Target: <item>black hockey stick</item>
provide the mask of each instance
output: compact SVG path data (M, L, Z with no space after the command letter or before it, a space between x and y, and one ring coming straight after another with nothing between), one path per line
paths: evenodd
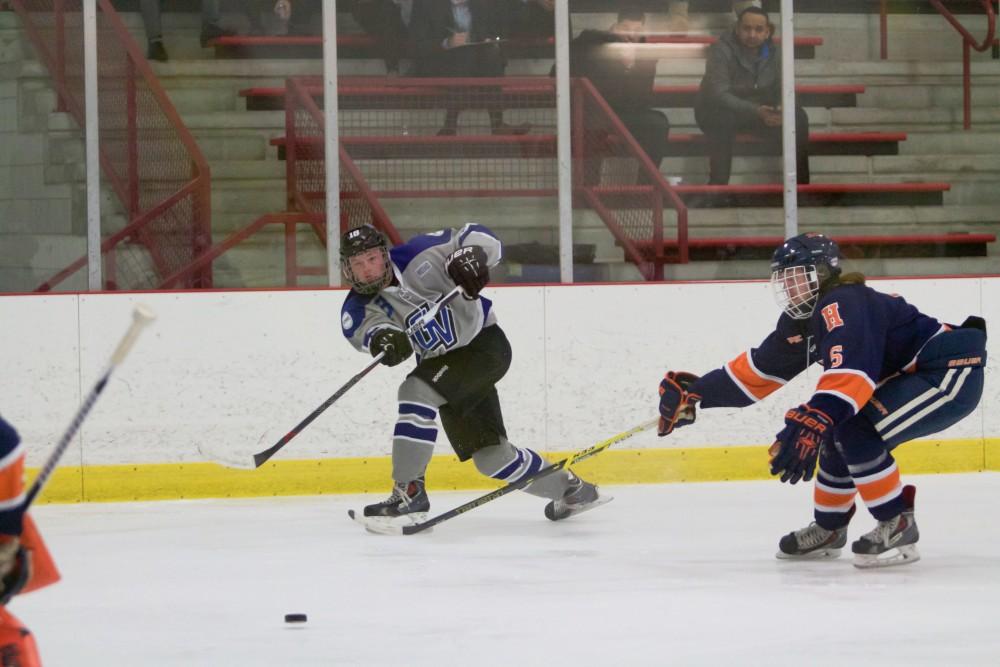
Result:
M150 309L142 305L137 305L133 312L133 320L129 328L115 349L103 374L92 388L48 459L42 467L26 495L23 506L26 511L48 481L62 455L64 454L71 441L107 384L114 370L124 359L133 346L143 328L154 320L155 316Z
M510 493L524 488L534 481L560 470L570 467L607 449L612 446L657 425L659 419L653 419L582 450L569 457L545 467L533 474L477 498L422 522L402 526L380 523L367 524L360 518L356 518L353 510L348 511L350 517L365 524L370 531L386 534L401 534L408 535L415 534L474 509Z
M267 449L253 455L253 469L258 468L280 450L349 390L359 382L379 364L385 353L381 352L361 371L354 376L273 445ZM435 318L442 307L462 293L461 287L456 286L453 290L446 294L433 304L422 317L405 331L407 336L425 326Z

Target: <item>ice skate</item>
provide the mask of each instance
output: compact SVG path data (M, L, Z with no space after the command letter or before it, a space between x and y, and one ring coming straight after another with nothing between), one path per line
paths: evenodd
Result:
M847 525L856 510L852 507L846 518L844 526L833 530L826 529L813 522L804 528L790 533L781 538L778 551L775 556L780 559L820 560L837 558L846 544L847 536Z
M877 527L851 544L855 556L854 566L866 569L913 563L921 558L915 544L919 539L919 532L914 517L914 509L915 487L907 484L902 491L905 507L902 513L888 520L878 522Z
M390 496L386 500L365 506L361 516L356 516L353 510L349 511L351 518L361 523L371 532L383 534L398 534L402 525L411 525L425 521L430 507L423 477L405 483L395 482Z
M544 509L545 517L555 522L589 510L611 501L613 497L600 493L598 487L583 480L570 471L568 471L570 482L568 487L560 499L549 502Z

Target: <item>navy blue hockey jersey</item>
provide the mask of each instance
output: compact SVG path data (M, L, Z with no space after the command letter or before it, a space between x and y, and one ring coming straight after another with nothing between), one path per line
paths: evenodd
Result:
M745 407L769 395L817 361L821 362L824 369L809 404L823 411L837 424L856 414L869 400L879 384L893 376L913 369L918 353L928 340L947 328L937 320L924 314L900 297L879 292L865 285L846 284L835 287L821 297L811 318L796 321L783 312L775 329L760 345L741 354L721 368L711 371L692 384L691 391L701 396L701 407Z

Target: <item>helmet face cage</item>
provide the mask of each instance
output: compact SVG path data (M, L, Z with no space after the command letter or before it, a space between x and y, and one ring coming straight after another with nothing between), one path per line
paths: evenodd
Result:
M392 282L393 274L387 249L383 246L379 248L382 259L383 269L379 277L366 281L362 280L356 276L350 261L352 257L365 253L367 249L350 256L342 257L341 262L342 274L354 290L363 295L373 295L382 289L389 286Z
M777 302L784 312L794 319L799 320L809 318L815 309L819 297L820 281L819 274L816 265L798 265L778 269L772 272L771 279L771 285Z
M805 233L787 240L774 253L771 264L771 282L777 303L792 319L808 319L815 309L822 287L840 274L840 251L835 241L819 233Z
M393 273L385 238L374 228L369 225L365 225L351 230L344 234L341 240L341 270L344 277L354 290L361 294L372 295L391 284L393 277ZM363 280L355 274L351 262L351 258L365 253L373 249L381 250L382 270L378 276L369 280Z

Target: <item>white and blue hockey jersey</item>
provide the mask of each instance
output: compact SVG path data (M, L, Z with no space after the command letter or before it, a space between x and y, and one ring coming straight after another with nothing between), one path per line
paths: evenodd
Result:
M393 284L372 296L362 295L352 290L343 304L341 321L343 334L357 350L368 352L370 339L378 330L388 327L406 331L435 302L454 288L455 284L445 269L445 258L460 247L477 245L485 250L490 268L499 263L502 255L501 243L495 234L484 226L470 222L460 229L447 229L418 236L388 251L395 278ZM496 323L491 300L481 296L475 299L456 298L440 310L435 320L413 333L409 339L419 359L432 358L468 344L486 327Z

